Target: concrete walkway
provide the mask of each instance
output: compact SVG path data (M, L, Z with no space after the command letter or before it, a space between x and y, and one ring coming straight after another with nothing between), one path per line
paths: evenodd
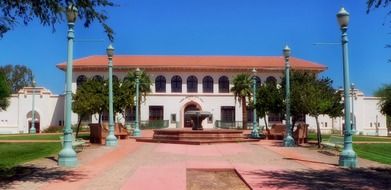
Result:
M186 145L143 143L136 142L132 139L118 141L119 145L115 148L93 145L78 154L80 165L73 169L57 167L55 161L47 159L34 162L27 166L36 169L28 175L16 180L0 183L0 188L9 189L92 189L96 190L116 189L155 190L159 189L176 190L186 190L186 169L235 169L244 181L253 189L386 189L391 187L391 169L383 165L370 161L359 159L359 164L361 168L352 170L342 169L337 166L338 156L331 153L309 148L298 147L288 148L281 147L280 141L261 141L257 143L239 143L204 145Z

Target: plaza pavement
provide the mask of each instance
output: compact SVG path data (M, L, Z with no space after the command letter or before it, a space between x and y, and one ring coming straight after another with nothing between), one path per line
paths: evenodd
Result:
M235 169L244 181L253 189L391 189L391 169L384 165L362 159L358 160L361 168L352 170L337 167L338 156L333 153L306 147L283 148L280 141L261 140L257 143L237 143L202 145L189 145L167 144L143 143L137 142L133 139L121 140L116 148L111 148L103 146L92 145L78 154L80 165L75 168L62 168L57 166L54 158L35 161L25 166L30 168L31 172L19 179L7 182L0 182L0 188L9 189L64 189L68 190L75 189L99 190L114 189L155 190L159 189L168 190L186 190L186 169Z

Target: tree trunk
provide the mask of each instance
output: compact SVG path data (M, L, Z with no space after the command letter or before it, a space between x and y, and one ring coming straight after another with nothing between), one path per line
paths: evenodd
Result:
M98 124L101 124L102 120L102 113L101 111L98 115Z
M321 148L321 142L322 140L320 127L318 119L318 116L315 116L317 128L317 134L318 148Z
M139 125L140 127L141 121L141 95L138 99L138 109L137 107L138 111L138 119Z
M268 124L266 116L267 116L267 115L266 111L265 114L264 121L267 134L268 135L270 135L270 130L268 128Z
M77 127L76 132L75 138L79 138L78 137L79 132L82 119L84 116L80 116L79 119Z
M242 97L242 118L243 122L242 120L243 129L247 129L247 112L246 101L246 97Z

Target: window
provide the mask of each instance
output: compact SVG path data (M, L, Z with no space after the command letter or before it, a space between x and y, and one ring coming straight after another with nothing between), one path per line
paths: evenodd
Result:
M370 127L372 127L372 122L370 122Z
M247 106L247 121L252 123L253 122L254 114L253 116L254 111L253 113L253 108L249 106L248 108Z
M78 76L78 77L76 82L77 86L78 87L87 81L87 77L85 75L82 75Z
M163 120L163 106L149 106L149 120Z
M261 81L260 77L256 76L255 75L256 85L258 89L261 85Z
M219 93L229 93L229 81L228 77L224 76L223 76L219 78Z
M221 109L221 121L224 122L234 122L235 120L235 107L233 106L222 106Z
M131 108L126 108L125 113L125 122L131 122L135 121L136 106L133 106L131 110Z
M191 77L190 75L187 79L187 92L198 92L198 80L193 74Z
M113 83L115 83L119 82L119 78L115 75L112 76Z
M93 78L93 80L100 82L103 82L103 77L99 75L95 75Z
M271 76L269 76L268 78L267 76L266 83L269 84L277 85L277 81L275 77Z
M180 76L176 75L172 77L171 82L171 91L174 92L182 92L182 80Z
M327 129L327 122L325 122L325 126Z
M156 77L155 82L155 92L166 92L166 78L164 76L160 75L161 76Z
M203 93L213 93L213 78L210 76L205 76L203 79Z
M271 122L281 122L282 120L282 116L281 114L269 113L268 116L268 121Z

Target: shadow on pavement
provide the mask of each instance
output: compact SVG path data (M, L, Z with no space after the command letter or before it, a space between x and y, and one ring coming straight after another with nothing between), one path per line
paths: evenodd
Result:
M369 168L347 169L338 168L334 170L316 170L294 171L289 170L279 171L267 171L261 170L254 172L248 172L243 174L250 175L257 179L264 178L263 183L255 184L255 188L274 189L284 188L287 189L342 189L346 190L367 189L391 189L391 168Z
M71 182L80 180L86 177L86 175L74 171L63 169L59 167L52 168L46 167L24 166L18 166L8 169L0 169L0 189L7 189L11 188L12 184L15 182L31 182L33 183L46 182L54 180L67 181Z

